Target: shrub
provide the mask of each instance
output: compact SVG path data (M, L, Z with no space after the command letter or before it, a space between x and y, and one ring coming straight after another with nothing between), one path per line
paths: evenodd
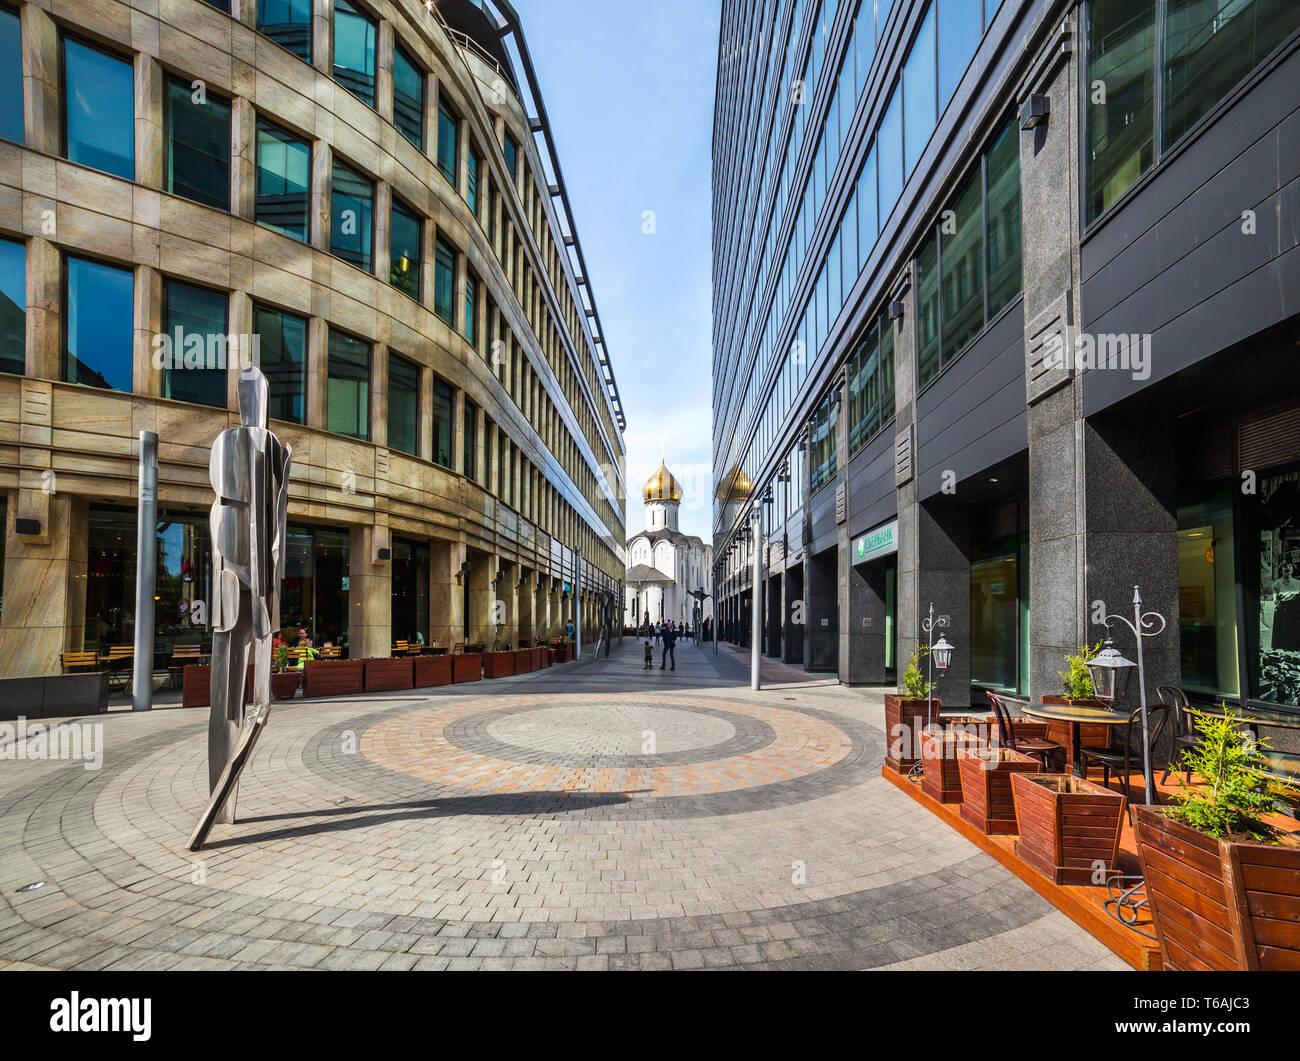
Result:
M903 676L903 683L909 698L918 699L929 699L935 684L925 680L921 667L922 662L929 651L928 647L918 644L913 650L909 658L908 664Z
M1066 654L1067 671L1058 673L1062 680L1062 694L1066 699L1075 700L1092 699L1095 695L1094 686L1086 664L1100 652L1102 645L1100 640L1095 646L1081 645L1076 654Z

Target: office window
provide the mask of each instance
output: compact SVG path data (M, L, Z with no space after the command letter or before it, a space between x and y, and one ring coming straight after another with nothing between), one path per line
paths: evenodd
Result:
M465 277L465 336L468 340L470 345L477 348L478 344L478 278L472 273L468 273Z
M21 28L18 13L0 6L0 138L22 144L24 140L24 106L21 52Z
M480 165L479 157L476 145L471 140L467 151L468 177L466 196L467 204L472 212L477 216L479 199Z
M873 322L860 342L849 364L849 451L854 453L869 439L875 435L880 425L879 380L879 338L877 325Z
M373 228L373 206L374 188L371 181L336 160L332 172L331 249L333 253L366 272L372 272Z
M390 283L414 299L420 300L419 282L421 265L422 223L420 217L394 198L392 204L390 227Z
M227 367L230 362L238 363L239 349L237 342L232 350L227 344L229 296L225 293L168 279L163 284L163 328L170 347L170 356L163 359L163 396L170 399L223 408L227 406Z
M254 311L254 332L259 336L260 366L268 381L270 418L301 424L305 422L305 386L307 351L307 321L300 317L255 304Z
M330 328L328 347L327 430L366 441L369 437L370 358L372 353L369 344Z
M979 45L983 30L979 3L968 0L938 0L937 45L938 95L940 113L952 97Z
M463 474L471 480L476 480L476 446L477 442L476 423L477 410L473 403L467 400L464 403L464 445Z
M874 143L864 161L858 181L857 193L858 213L858 270L863 269L878 236L877 217L877 195L876 152Z
M1087 112L1087 220L1092 221L1123 195L1154 162L1154 41L1156 0L1094 0L1087 6L1087 84L1100 87L1089 92Z
M448 324L454 326L454 279L455 257L452 249L439 238L435 247L435 313Z
M1207 5L1206 0L1161 0L1166 4L1162 53L1163 79L1162 146L1166 148L1174 143L1300 25L1300 4L1292 0L1218 0Z
M66 37L63 42L64 81L63 94L65 156L71 161L130 180L134 180L134 113L133 72L131 62Z
M831 326L836 319L843 304L842 290L841 240L838 233L829 250L826 264L827 276L827 334L829 335Z
M811 425L812 429L810 443L811 468L810 493L814 493L836 476L836 434L838 414L838 406L828 394L814 414Z
M169 77L167 86L166 111L166 175L168 192L223 210L230 210L231 113L230 104L210 95L201 103L196 103L190 83Z
M910 175L920 158L934 128L936 119L936 96L935 9L931 3L909 53L903 70L905 175Z
M418 455L417 433L419 392L419 368L411 362L390 352L388 366L388 447L413 455Z
M988 295L988 311L990 319L1019 294L1022 288L1020 179L1019 170L1019 130L1015 118L1009 121L988 151L985 162L987 191L986 224Z
M257 160L256 219L258 223L286 235L304 242L308 239L311 157L309 144L259 119L257 127Z
M394 121L399 130L417 147L423 148L425 75L401 47L396 47L394 54L393 90L394 98Z
M880 224L883 228L897 202L903 187L902 128L902 86L899 82L883 116L877 134L877 149Z
M452 387L442 380L435 377L433 385L432 424L432 456L435 463L450 470L453 466L454 394Z
M940 225L940 284L943 293L941 359L945 364L982 330L984 322L983 249L981 179L981 170L977 167L956 196L950 208L953 214Z
M917 288L917 319L918 375L919 386L923 386L938 374L940 362L939 327L939 285L937 239L932 235L923 246L916 260Z
M25 276L26 255L24 242L0 238L0 373L25 374L25 311L26 299Z
M309 63L312 58L311 24L312 20L312 0L258 0L257 7L258 31Z
M334 0L333 74L336 80L363 101L373 107L375 103L375 81L376 23L350 0Z
M861 0L857 13L854 37L856 70L855 85L856 94L860 95L865 87L872 62L874 58L876 41L875 24L875 0Z
M859 272L858 242L857 197L856 190L848 204L840 223L840 231L842 238L842 269L844 298L846 301Z
M513 182L517 181L517 145L508 133L504 135L503 152L509 179Z
M438 129L437 162L438 167L448 181L455 185L457 178L456 168L457 164L459 127L456 115L440 100L438 110Z
M67 255L64 262L64 375L68 382L129 392L133 390L133 271Z

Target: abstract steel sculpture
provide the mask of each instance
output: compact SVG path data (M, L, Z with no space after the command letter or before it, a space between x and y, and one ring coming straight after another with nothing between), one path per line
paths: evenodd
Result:
M279 598L283 567L291 449L267 429L269 384L259 368L251 365L240 373L237 384L241 426L221 432L211 448L210 475L216 497L210 516L213 557L213 599L210 610L213 631L208 758L211 800L190 839L189 850L199 851L214 823L234 824L238 779L269 716L273 633L279 621ZM251 705L244 709L250 647L253 655Z

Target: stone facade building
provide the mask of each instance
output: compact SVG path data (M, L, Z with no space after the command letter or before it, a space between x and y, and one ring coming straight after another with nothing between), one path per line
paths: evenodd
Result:
M524 35L508 4L488 8L461 0L136 0L0 0L0 676L58 672L61 651L132 643L137 441L143 429L160 436L157 646L160 666L173 643L207 643L209 444L237 419L234 386L241 358L257 358L271 383L272 428L294 450L281 626L346 646L352 656L387 656L394 641L505 643L561 634L580 593L589 637L602 592L616 593L624 568L624 516L606 480L623 462L623 414Z
M1287 711L1300 706L1300 202L1300 5L1274 0L788 0L764 6L723 0L715 127L714 450L718 608L725 636L747 644L753 607L760 608L765 652L856 684L895 681L930 609L950 616L954 659L938 690L946 705L983 704L986 689L1033 698L1058 691L1064 655L1105 636L1097 617L1133 611L1134 586L1169 628L1145 643L1148 688L1174 683L1198 698ZM1134 659L1133 635L1114 625L1116 648ZM753 549L761 549L761 581L752 578Z

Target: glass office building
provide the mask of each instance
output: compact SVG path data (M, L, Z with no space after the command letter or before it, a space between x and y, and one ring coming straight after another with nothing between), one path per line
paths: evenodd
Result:
M1058 692L1064 654L1106 636L1094 617L1132 610L1134 585L1170 627L1145 647L1149 686L1177 684L1197 697L1300 709L1300 321L1292 297L1300 278L1293 200L1300 159L1290 104L1300 77L1300 6L1275 0L1001 0L786 0L764 5L723 2L714 131L714 427L716 591L722 636L746 645L759 608L763 652L855 684L891 684L918 642L930 608L950 618L954 660L938 691L947 706L983 705L984 690L1035 698ZM1131 635L1115 625L1116 646L1132 659Z

